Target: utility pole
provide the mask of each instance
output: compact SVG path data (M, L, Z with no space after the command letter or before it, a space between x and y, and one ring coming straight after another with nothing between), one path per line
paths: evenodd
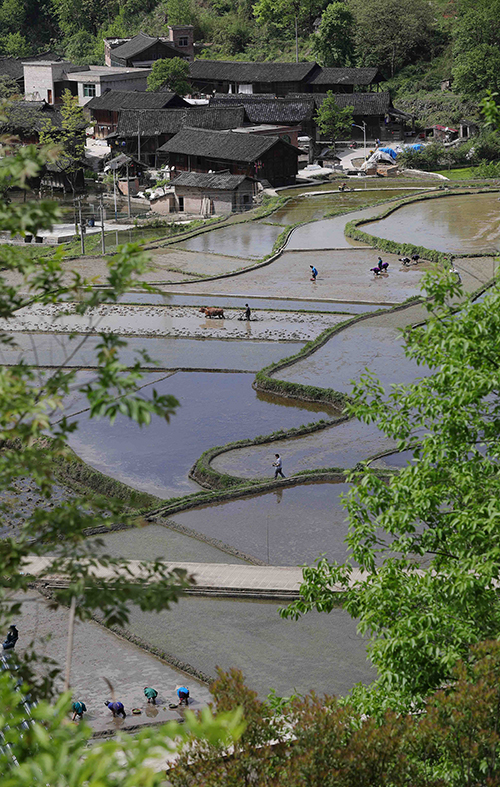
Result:
M115 222L117 222L117 203L116 182L116 169L114 169L113 172L113 180L114 200L114 201Z
M295 34L296 54L296 63L300 62L299 61L298 46L298 24L297 13L295 16Z
M82 213L81 200L80 198L78 203L79 209L79 220L80 228L81 246L81 250L83 256L85 253L85 229L82 218Z
M66 661L64 688L65 693L69 690L70 682L71 666L73 645L76 604L76 596L73 594L71 601L69 616Z
M138 111L138 117L137 124L138 122L137 133L137 158L140 163L141 149L140 128L140 111Z
M131 217L131 197L130 190L129 169L129 162L127 162L126 166L127 188L127 193L128 215L129 220Z
M100 206L101 228L101 240L102 252L104 255L105 251L105 242L104 219L104 213L103 198L101 194L100 199Z

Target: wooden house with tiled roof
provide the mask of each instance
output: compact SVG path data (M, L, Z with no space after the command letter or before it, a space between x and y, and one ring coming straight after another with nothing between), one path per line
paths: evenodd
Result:
M121 111L116 133L107 138L113 148L118 148L138 157L142 161L151 166L157 166L157 152L160 147L185 127L192 127L216 130L228 130L242 125L244 121L244 108L239 106L221 107L195 106L190 105L181 109L137 110L125 110Z
M157 60L178 57L182 57L182 53L171 44L164 40L159 38L150 36L140 32L139 34L119 45L110 49L109 66L115 66L138 67L148 67Z
M11 134L17 137L24 144L38 144L40 134L48 120L53 125L57 127L61 126L62 119L60 111L44 101L32 101L18 100L9 102L4 109L5 118L0 119L0 134Z
M185 128L159 148L158 154L165 157L170 165L177 171L200 172L205 173L226 170L231 174L244 175L266 181L275 187L295 184L299 150L276 136L243 134L232 131L214 131L203 129Z
M107 90L102 95L93 97L85 106L89 112L94 123L94 135L99 138L104 138L117 130L120 113L125 110L133 110L137 111L148 110L162 110L168 108L185 108L190 106L183 98L172 92L154 92Z
M196 60L190 64L190 78L193 90L205 94L223 93L252 95L257 94L270 94L274 97L284 97L292 93L325 93L329 90L336 92L353 92L357 89L366 90L378 89L378 85L383 79L377 68L323 68L314 62L291 63L275 62L253 62Z

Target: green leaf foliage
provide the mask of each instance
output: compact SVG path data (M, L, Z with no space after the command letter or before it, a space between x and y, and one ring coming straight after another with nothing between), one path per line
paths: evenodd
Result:
M370 656L378 671L378 683L387 692L396 691L415 701L450 678L452 667L474 643L500 635L500 608L497 588L500 554L500 474L498 470L500 426L500 364L500 288L497 284L478 302L465 301L457 314L452 303L463 294L454 273L429 276L425 285L430 319L424 326L405 331L405 353L421 370L421 378L410 385L392 385L388 392L369 371L354 386L350 414L368 423L377 423L385 435L397 441L400 450L412 450L413 462L385 480L367 467L350 474L354 487L345 502L349 517L349 533L346 541L350 556L344 565L331 564L323 558L315 567L305 569L301 598L283 613L295 617L313 608L328 612L333 608L332 584L345 588L345 607L359 622L359 630L370 639ZM364 575L353 573L358 566Z
M153 63L151 72L148 76L147 82L149 91L157 91L165 88L181 96L186 95L191 89L188 81L189 71L189 63L181 58L174 57L170 59L159 60Z

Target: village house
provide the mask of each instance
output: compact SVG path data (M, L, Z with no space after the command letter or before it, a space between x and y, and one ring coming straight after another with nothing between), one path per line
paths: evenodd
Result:
M352 92L356 89L371 90L377 87L383 79L377 68L321 68L316 62L287 63L195 60L190 67L190 79L194 91L208 95L218 93L235 94L242 93L247 95L258 94L268 94L274 97L282 97L295 93L325 93L329 90L336 92Z
M86 108L89 112L94 125L94 137L104 138L117 130L120 113L125 110L143 111L148 110L160 110L168 108L181 108L190 106L183 98L174 93L168 92L150 92L107 90L101 95L93 98L86 104Z
M216 172L227 169L231 174L247 175L275 187L295 184L298 167L299 150L276 136L267 136L237 133L233 131L214 131L203 129L185 128L159 148L158 152L175 171L202 172Z
M199 216L222 215L245 211L251 208L253 203L253 197L256 192L256 180L245 175L236 175L225 172L210 173L182 172L171 181L171 188L163 195L151 200L151 211L164 215L173 212L186 213Z
M148 165L156 167L158 163L158 149L185 127L191 127L215 130L227 130L241 125L244 121L244 108L236 106L228 107L189 106L179 109L139 110L122 110L120 114L117 131L106 138L112 148L121 150L136 157Z
M32 101L44 100L49 104L61 104L64 90L69 90L73 95L78 96L80 105L85 105L93 98L101 95L107 90L140 91L147 91L147 77L151 70L120 67L113 68L104 66L79 66L66 61L56 62L57 61L28 61L23 64L24 71L25 99Z
M245 124L255 129L254 133L264 133L264 129L270 129L266 132L275 134L297 146L297 137L299 133L315 138L315 127L314 116L316 112L314 97L310 95L298 98L276 98L266 95L220 94L210 98L209 107L243 106L245 114ZM291 139L286 139L287 135Z
M5 118L0 121L0 134L10 134L16 136L24 144L38 144L41 131L48 122L57 127L61 127L62 116L59 110L43 101L32 101L19 100L10 101L4 110Z
M336 104L341 108L349 106L353 108L353 119L354 125L346 137L355 140L363 141L363 124L366 124L366 138L371 140L378 139L386 141L395 140L403 140L407 126L413 129L413 117L393 107L389 91L382 92L354 93L344 93L334 94ZM313 98L317 110L325 99L325 95L314 93ZM324 138L317 132L314 138L319 140ZM309 94L301 94L300 98L307 98Z
M194 58L194 29L192 25L169 26L169 37L152 37L141 32L132 38L104 38L105 52L105 65L110 66L118 66L134 68L150 67L157 60L178 57L191 60Z

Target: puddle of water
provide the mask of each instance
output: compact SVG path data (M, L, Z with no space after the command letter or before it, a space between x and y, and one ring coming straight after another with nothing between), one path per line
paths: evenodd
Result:
M305 301L274 298L252 298L251 307L255 309L296 310L319 312L337 312L358 314L367 311L374 311L381 307L375 304L368 304L352 303L340 301L336 302L326 301ZM166 292L163 294L130 292L120 297L119 302L125 304L143 303L152 305L199 306L201 297L188 294L184 295ZM219 295L217 304L223 308L243 308L248 298L247 296L235 296Z
M440 199L423 201L404 206L383 220L365 225L362 229L371 234L400 242L408 242L445 252L460 253L495 253L500 247L500 208L499 195L495 193L485 193L444 197Z
M345 695L356 682L370 683L376 677L375 672L366 659L366 643L356 632L356 623L342 609L335 609L328 615L311 612L297 622L282 620L277 613L282 604L193 597L179 599L173 610L155 614L145 614L136 609L132 610L129 628L137 635L154 645L164 648L181 660L188 662L207 673L215 676L216 664L226 670L235 667L242 670L247 684L264 697L274 688L280 696L289 696L292 692L306 693L313 689L321 695L325 693Z
M248 222L201 234L182 243L182 248L187 250L207 253L228 255L234 257L259 259L272 251L275 240L282 231L281 227L259 222Z
M270 433L279 427L287 429L320 418L319 414L312 413L303 406L291 408L280 407L280 399L258 398L251 387L253 376L244 374L179 373L155 385L158 394L172 394L182 403L170 423L153 416L151 426L143 430L120 414L113 425L101 420L88 419L85 414L78 417L79 428L70 438L70 445L82 459L97 469L132 486L162 497L184 494L200 488L186 477L190 468L202 452L215 445L256 435ZM74 412L80 409L77 402L73 402Z
M167 561L208 563L243 564L243 561L207 543L159 525L150 525L143 527L100 535L99 539L104 542L100 551L111 556L139 560L154 560L158 558Z
M127 337L127 347L121 348L119 356L122 363L132 366L137 359L139 350L145 349L153 360L157 362L156 366L163 369L189 368L200 369L235 369L245 371L257 371L264 366L295 353L303 346L303 342L291 342L284 344L276 342L208 340L167 337L150 338L142 337ZM73 368L91 368L96 366L96 346L100 340L97 336L87 336L83 346L74 353L75 349L82 339L81 335L72 340L68 335L15 333L17 348L2 346L0 350L0 359L3 364L10 365L18 363L21 358L27 363L37 366L58 366L74 352L67 365ZM154 369L156 364L142 361L142 368L147 369Z
M312 564L319 555L325 553L330 560L344 561L346 555L345 538L347 534L346 516L340 502L340 494L348 492L349 484L320 483L279 489L274 492L182 512L173 516L174 521L229 544L272 565L298 565L304 563Z

